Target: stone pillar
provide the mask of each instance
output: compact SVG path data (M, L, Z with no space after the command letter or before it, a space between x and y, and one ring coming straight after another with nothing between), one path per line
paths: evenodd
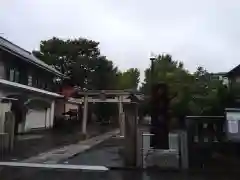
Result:
M123 108L122 96L119 96L118 100L119 99L118 107L119 111L119 118L118 116L119 120L120 134L122 136L124 136L124 132L125 126L124 128L125 124L124 126L125 122L125 117L124 113Z
M142 168L143 168L143 151L144 151L143 147L144 149L143 144L143 133L142 129L138 128L137 129L137 138L136 136L137 140L136 150L137 160L137 167Z
M169 149L169 145L168 138L169 130L168 126L169 120L169 113L168 115L169 107L168 86L164 83L160 83L156 84L153 84L152 88L151 101L151 105L150 103L151 109L151 134L155 134L151 137L151 147L153 147L156 149Z
M87 132L86 131L87 124L88 112L88 97L89 96L85 95L84 100L84 108L83 113L82 128L82 132L85 136Z
M188 147L188 141L187 132L185 131L179 131L180 145L180 150L181 164L181 168L186 170L187 169L189 168L189 162Z
M124 107L126 115L125 123L125 127L124 146L124 153L125 165L128 167L136 167L137 165L137 124L137 107L136 103L130 103L132 104L128 104Z

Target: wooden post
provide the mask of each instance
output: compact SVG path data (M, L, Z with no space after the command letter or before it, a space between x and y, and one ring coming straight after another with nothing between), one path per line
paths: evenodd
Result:
M136 167L137 165L137 125L137 108L136 103L133 103L125 105L126 118L125 123L125 134L124 138L125 146L124 153L125 157L125 165L128 167Z
M14 132L15 122L15 118L13 114L14 113L8 112L6 112L5 115L5 120L4 129L6 133L7 133L9 138L8 145L8 149L11 151L13 149L14 141L14 136L15 136Z
M82 128L82 132L85 136L87 132L86 131L87 122L88 110L88 97L86 94L84 97L84 108L83 113Z

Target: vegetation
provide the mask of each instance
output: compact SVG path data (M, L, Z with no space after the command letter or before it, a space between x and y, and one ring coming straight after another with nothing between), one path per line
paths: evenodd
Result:
M173 97L171 101L171 109L173 116L181 117L187 115L223 115L225 108L228 102L228 91L227 87L223 85L222 81L216 78L210 73L202 67L198 67L194 73L191 73L184 68L184 64L182 62L173 60L170 55L159 55L154 62L153 81L156 82L166 82L169 86L170 94L169 98ZM149 93L151 83L150 72L150 68L145 69L145 79L140 90L144 93Z
M41 41L40 46L40 51L33 51L34 55L46 63L53 66L62 73L69 77L73 85L83 88L90 89L137 89L139 81L140 73L138 69L132 68L124 72L119 71L112 61L101 55L99 47L99 43L91 40L81 38L77 39L69 39L65 40L54 37L52 39Z
M40 47L40 51L34 51L33 54L48 64L53 66L65 75L69 76L72 84L79 87L89 89L138 89L140 78L140 71L135 68L131 68L125 71L120 71L111 60L101 54L99 47L99 43L94 41L82 38L76 39L69 39L65 40L54 37L52 39L41 41ZM214 76L202 67L198 67L194 73L190 73L184 66L183 62L174 60L170 55L157 55L154 63L153 78L154 82L166 82L168 85L170 90L171 106L171 112L174 117L181 117L187 115L222 115L226 106L228 98L228 89L224 86L220 80L212 78ZM145 70L145 78L139 90L145 94L150 94L151 80L151 69L150 67ZM148 111L146 102L142 107L142 112L147 113ZM105 112L102 108L100 112Z

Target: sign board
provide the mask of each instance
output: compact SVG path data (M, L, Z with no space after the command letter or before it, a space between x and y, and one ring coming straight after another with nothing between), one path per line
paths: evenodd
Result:
M236 142L240 142L240 130L239 132L240 126L240 111L237 109L226 109L226 126L227 130L226 134L228 138L228 140Z
M239 129L238 131L238 124L240 121L240 112L227 112L226 116L227 118L227 122L228 132L231 133L238 133Z

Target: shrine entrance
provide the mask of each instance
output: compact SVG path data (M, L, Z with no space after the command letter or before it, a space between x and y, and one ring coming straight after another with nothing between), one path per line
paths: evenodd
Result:
M118 122L120 130L120 136L124 136L125 132L125 119L124 104L128 104L141 101L143 99L143 95L140 93L129 90L92 90L82 91L78 90L75 94L74 98L69 98L68 102L71 102L83 105L82 126L82 132L85 136L87 133L88 114L89 108L89 103L94 103L92 104L99 103L116 103L118 106Z

